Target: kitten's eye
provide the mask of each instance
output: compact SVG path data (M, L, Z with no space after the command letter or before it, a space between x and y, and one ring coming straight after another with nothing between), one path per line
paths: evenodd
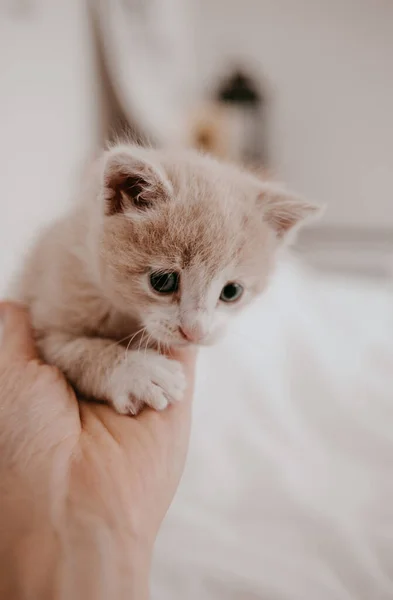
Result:
M161 294L171 294L177 291L179 286L179 274L175 272L163 273L162 272L154 273L154 272L150 274L150 283L152 288L157 292Z
M224 286L221 292L220 299L221 301L229 303L230 302L234 302L240 298L243 293L244 289L240 284L234 282L230 282Z

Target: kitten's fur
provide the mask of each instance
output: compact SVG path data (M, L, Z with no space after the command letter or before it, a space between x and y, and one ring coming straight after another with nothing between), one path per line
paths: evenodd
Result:
M185 381L180 364L160 354L156 349L187 343L179 327L198 343L211 343L219 336L229 319L263 290L274 264L275 254L290 230L315 211L315 207L237 168L192 152L173 153L118 144L104 153L92 168L77 207L46 231L29 257L19 282L19 299L28 304L40 349L46 361L59 367L82 395L107 401L120 413L137 413L143 403L162 410L170 402L180 400L184 391ZM172 295L159 295L148 286L150 270L177 271L180 275L180 291ZM242 299L232 304L225 304L218 299L226 282L240 282L245 290Z

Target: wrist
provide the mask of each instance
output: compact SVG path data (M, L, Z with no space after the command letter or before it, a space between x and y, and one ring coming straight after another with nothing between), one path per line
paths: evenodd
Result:
M75 461L71 466L67 499L57 520L59 547L58 584L62 592L61 598L76 600L97 600L111 598L133 600L148 600L148 582L152 551L153 541L146 532L139 514L132 508L135 490L129 484L126 472L112 479L113 471L104 461L100 461L96 455L91 455L89 461ZM86 464L92 465L95 461L94 468L86 469Z
M60 592L58 597L75 600L97 600L111 598L133 600L148 600L148 584L151 556L151 550L149 546L133 536L113 529L106 523L95 518L88 519L84 518L79 523L77 518L62 533L60 537L59 559L57 569L57 585Z
M113 530L106 524L95 519L88 520L84 519L74 519L55 533L45 526L35 532L30 532L13 538L13 543L2 547L0 553L0 597L21 600L28 598L32 600L106 600L110 598L133 600L148 600L148 583L151 559L151 550L150 546L135 538Z

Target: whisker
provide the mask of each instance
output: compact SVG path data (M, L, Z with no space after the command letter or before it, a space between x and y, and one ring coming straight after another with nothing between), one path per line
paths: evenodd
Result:
M168 352L168 350L169 346L167 342L162 342L162 348L163 354L167 354Z
M151 335L150 333L147 338L146 344L145 346L144 355L146 361L146 358L148 347L149 342L152 336Z
M143 332L143 331L147 328L143 327L140 329L131 336L131 338L128 343L126 349L125 353L126 355L127 356L130 346L132 342L139 333Z
M134 335L132 334L130 334L119 340L114 341L103 349L99 354L99 356L100 356L110 349L117 345L119 345L126 341L131 337Z
M146 334L146 328L144 328L144 330L140 339L137 350L138 354L141 350L141 346L143 341L144 341L144 337Z

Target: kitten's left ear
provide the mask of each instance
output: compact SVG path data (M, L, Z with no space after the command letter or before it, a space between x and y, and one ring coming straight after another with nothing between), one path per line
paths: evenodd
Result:
M288 234L293 233L306 221L316 217L322 212L322 207L312 204L280 187L267 185L265 189L258 195L258 203L261 208L264 220L275 232L278 239L284 240Z

